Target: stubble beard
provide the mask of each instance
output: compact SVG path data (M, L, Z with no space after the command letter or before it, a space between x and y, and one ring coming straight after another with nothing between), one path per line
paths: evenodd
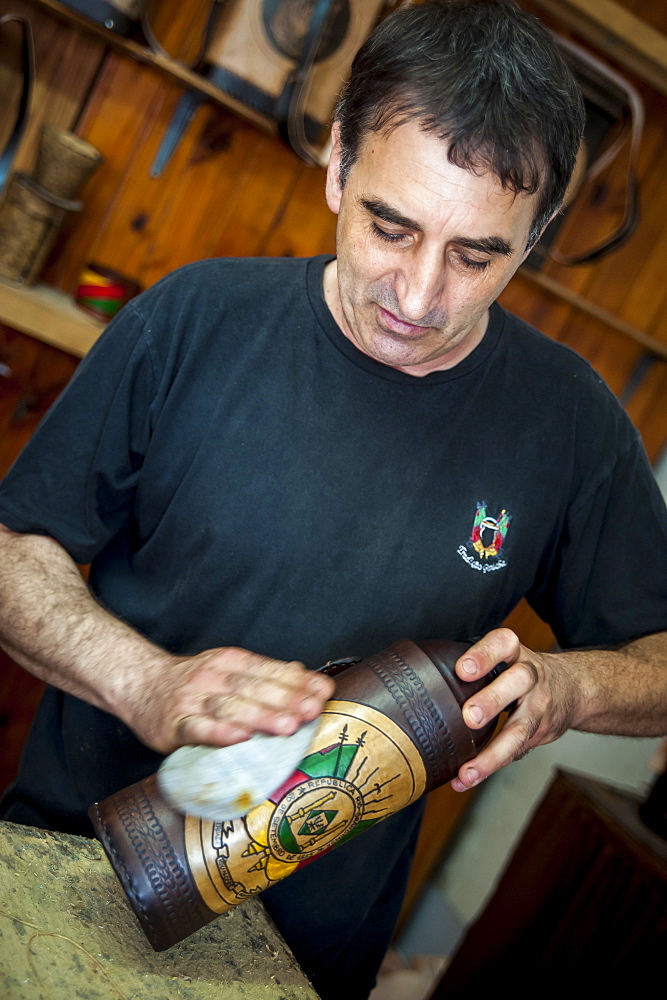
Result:
M375 282L369 289L367 299L369 305L377 305L390 313L402 322L424 328L424 333L435 330L445 330L449 321L449 315L442 310L437 308L430 311L425 316L414 319L409 319L403 316L394 287L385 285L380 282ZM406 339L410 339L410 335L406 335Z
M345 310L345 298L341 293L341 305L352 340L360 350L376 360L392 367L410 367L424 364L446 355L450 349L445 333L448 323L448 315L439 309L432 310L412 326L424 327L421 332L403 333L384 327L377 307L384 309L403 322L411 323L403 317L395 290L378 282L370 286L366 294L360 312L355 312L353 299ZM434 338L430 351L427 341Z

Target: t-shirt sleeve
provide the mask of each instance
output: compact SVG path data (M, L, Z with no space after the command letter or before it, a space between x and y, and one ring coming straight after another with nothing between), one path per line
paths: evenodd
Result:
M638 435L633 430L631 440L611 468L571 503L551 571L539 590L527 596L530 604L551 626L562 648L594 646L612 647L667 628L667 509Z
M79 366L71 382L51 408L0 485L0 522L16 532L48 535L59 541L77 563L87 564L131 517L134 491L151 433L152 408L156 384L156 358L139 313L131 303L115 318Z

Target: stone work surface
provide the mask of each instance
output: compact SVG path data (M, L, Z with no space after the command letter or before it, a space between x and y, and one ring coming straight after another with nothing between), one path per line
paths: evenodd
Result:
M0 822L0 999L9 1000L215 1000L318 1000L316 995L258 901L249 901L224 915L169 950L158 954L149 946L98 841Z

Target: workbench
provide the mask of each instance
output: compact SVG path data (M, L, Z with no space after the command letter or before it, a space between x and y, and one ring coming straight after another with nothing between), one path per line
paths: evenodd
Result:
M316 995L258 900L248 901L165 952L155 953L147 942L98 841L0 822L0 998L9 1000L173 1000L318 1000Z

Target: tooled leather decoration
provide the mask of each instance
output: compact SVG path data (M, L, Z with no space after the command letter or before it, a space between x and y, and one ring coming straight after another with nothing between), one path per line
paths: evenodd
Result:
M456 760L455 745L450 731L442 714L430 696L423 682L408 663L394 649L386 650L382 662L372 655L366 662L370 665L392 696L409 724L434 781L439 783L447 779L449 761ZM445 744L447 751L446 756L441 752Z
M185 926L190 930L202 922L202 916L206 911L199 897L193 892L191 875L184 870L168 835L155 813L149 799L141 788L134 787L131 795L123 796L117 803L117 815L124 828L134 850L136 859L140 863L154 893L159 898L161 915L176 932L176 941ZM145 916L148 926L157 942L161 937L153 926L142 903L141 895L131 872L114 851L116 861L122 865L128 883ZM107 824L97 809L98 821L110 841Z

